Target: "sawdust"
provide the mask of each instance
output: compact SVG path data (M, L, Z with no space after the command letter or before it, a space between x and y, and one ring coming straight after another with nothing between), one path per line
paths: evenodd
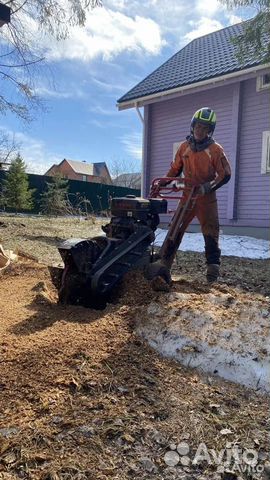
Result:
M178 363L161 357L134 332L139 314L153 303L166 308L167 296L184 293L195 296L198 308L203 310L208 295L214 295L217 303L213 306L219 312L226 311L225 304L232 305L234 301L266 302L270 291L269 261L223 258L221 283L214 294L205 283L204 255L186 252L179 254L173 269L175 281L169 293L154 291L146 280L138 273L128 274L113 303L101 312L72 306L64 307L56 303L57 295L46 266L23 257L17 265L10 265L0 276L1 293L0 300L0 358L1 366L0 389L0 479L7 480L20 479L35 480L178 479L237 479L217 473L217 466L207 464L170 467L164 462L165 454L181 441L189 442L192 454L202 441L211 449L222 450L228 443L244 448L254 448L259 454L259 463L264 464L269 459L269 402L267 398L241 387L183 367ZM63 238L95 235L96 225L67 220L5 218L0 219L9 225L1 230L0 238L5 248L13 248L17 245L41 262L52 264L59 261L56 245L58 240ZM242 479L263 478L246 472L240 475Z
M173 442L188 441L193 453L200 442L205 442L209 448L223 449L229 440L245 448L255 448L266 461L269 444L267 434L269 428L268 399L230 383L203 376L172 361L162 358L134 333L134 320L141 308L155 302L162 304L167 294L153 291L147 281L138 273L129 274L121 288L121 300L102 311L57 305L55 292L46 267L24 259L1 276L0 323L1 344L0 417L0 478L8 480L13 478L53 480L80 479L157 479L200 478L203 472L206 478L214 478L216 466L205 465L170 468L164 463L164 456ZM173 286L172 292L189 291L203 296L208 287L181 280ZM47 300L40 302L40 295Z

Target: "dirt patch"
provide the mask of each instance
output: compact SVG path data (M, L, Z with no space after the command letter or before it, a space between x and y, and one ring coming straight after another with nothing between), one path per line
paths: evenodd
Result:
M221 256L221 276L218 283L234 287L247 292L260 293L265 296L270 296L270 259L253 259L230 256ZM180 278L178 279L197 281L203 285L205 284L205 259L203 253L193 252L183 252L179 251L175 262L173 265L172 273Z

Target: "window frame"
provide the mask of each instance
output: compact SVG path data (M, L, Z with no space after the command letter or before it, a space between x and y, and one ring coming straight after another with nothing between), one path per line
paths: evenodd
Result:
M173 158L172 160L174 161L175 156L178 149L181 143L182 142L174 142L173 145Z
M270 73L266 73L266 74L258 76L257 78L256 89L257 92L263 91L267 89L270 89ZM268 82L264 82L264 80L267 75L269 77L269 81Z
M261 173L264 174L270 174L270 131L263 131L262 134L262 149L261 168Z

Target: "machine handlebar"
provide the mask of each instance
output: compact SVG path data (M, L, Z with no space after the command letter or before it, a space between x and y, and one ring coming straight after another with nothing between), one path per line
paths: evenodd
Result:
M189 193L194 188L194 194L198 194L199 190L198 186L194 185L187 181L183 178L175 177L158 177L153 180L151 184L150 193L149 197L154 198L177 199L181 199L183 191ZM182 193L179 195L170 195L178 192Z

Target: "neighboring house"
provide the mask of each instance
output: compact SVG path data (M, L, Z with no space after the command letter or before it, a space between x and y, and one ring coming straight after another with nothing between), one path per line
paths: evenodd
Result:
M6 163L8 162L2 161L0 159L0 170L8 170L10 165L12 164L10 163Z
M72 160L64 159L61 163L57 165L53 165L45 174L47 176L53 176L56 174L61 174L65 178L72 180L76 180L97 183L108 184L112 184L111 176L105 162L93 163L89 163L76 161Z
M232 177L229 183L218 190L220 221L224 232L245 233L267 238L269 234L270 214L270 77L269 64L263 64L261 59L249 57L241 66L235 55L235 48L230 39L242 33L244 22L209 34L192 41L117 101L119 109L144 107L144 141L143 164L143 196L148 193L151 180L166 173L178 143L183 140L189 132L190 121L194 112L201 107L208 106L217 112L217 125L214 137L224 148L232 166Z
M136 189L141 189L141 173L123 173L113 179L113 183L114 185L119 186Z

